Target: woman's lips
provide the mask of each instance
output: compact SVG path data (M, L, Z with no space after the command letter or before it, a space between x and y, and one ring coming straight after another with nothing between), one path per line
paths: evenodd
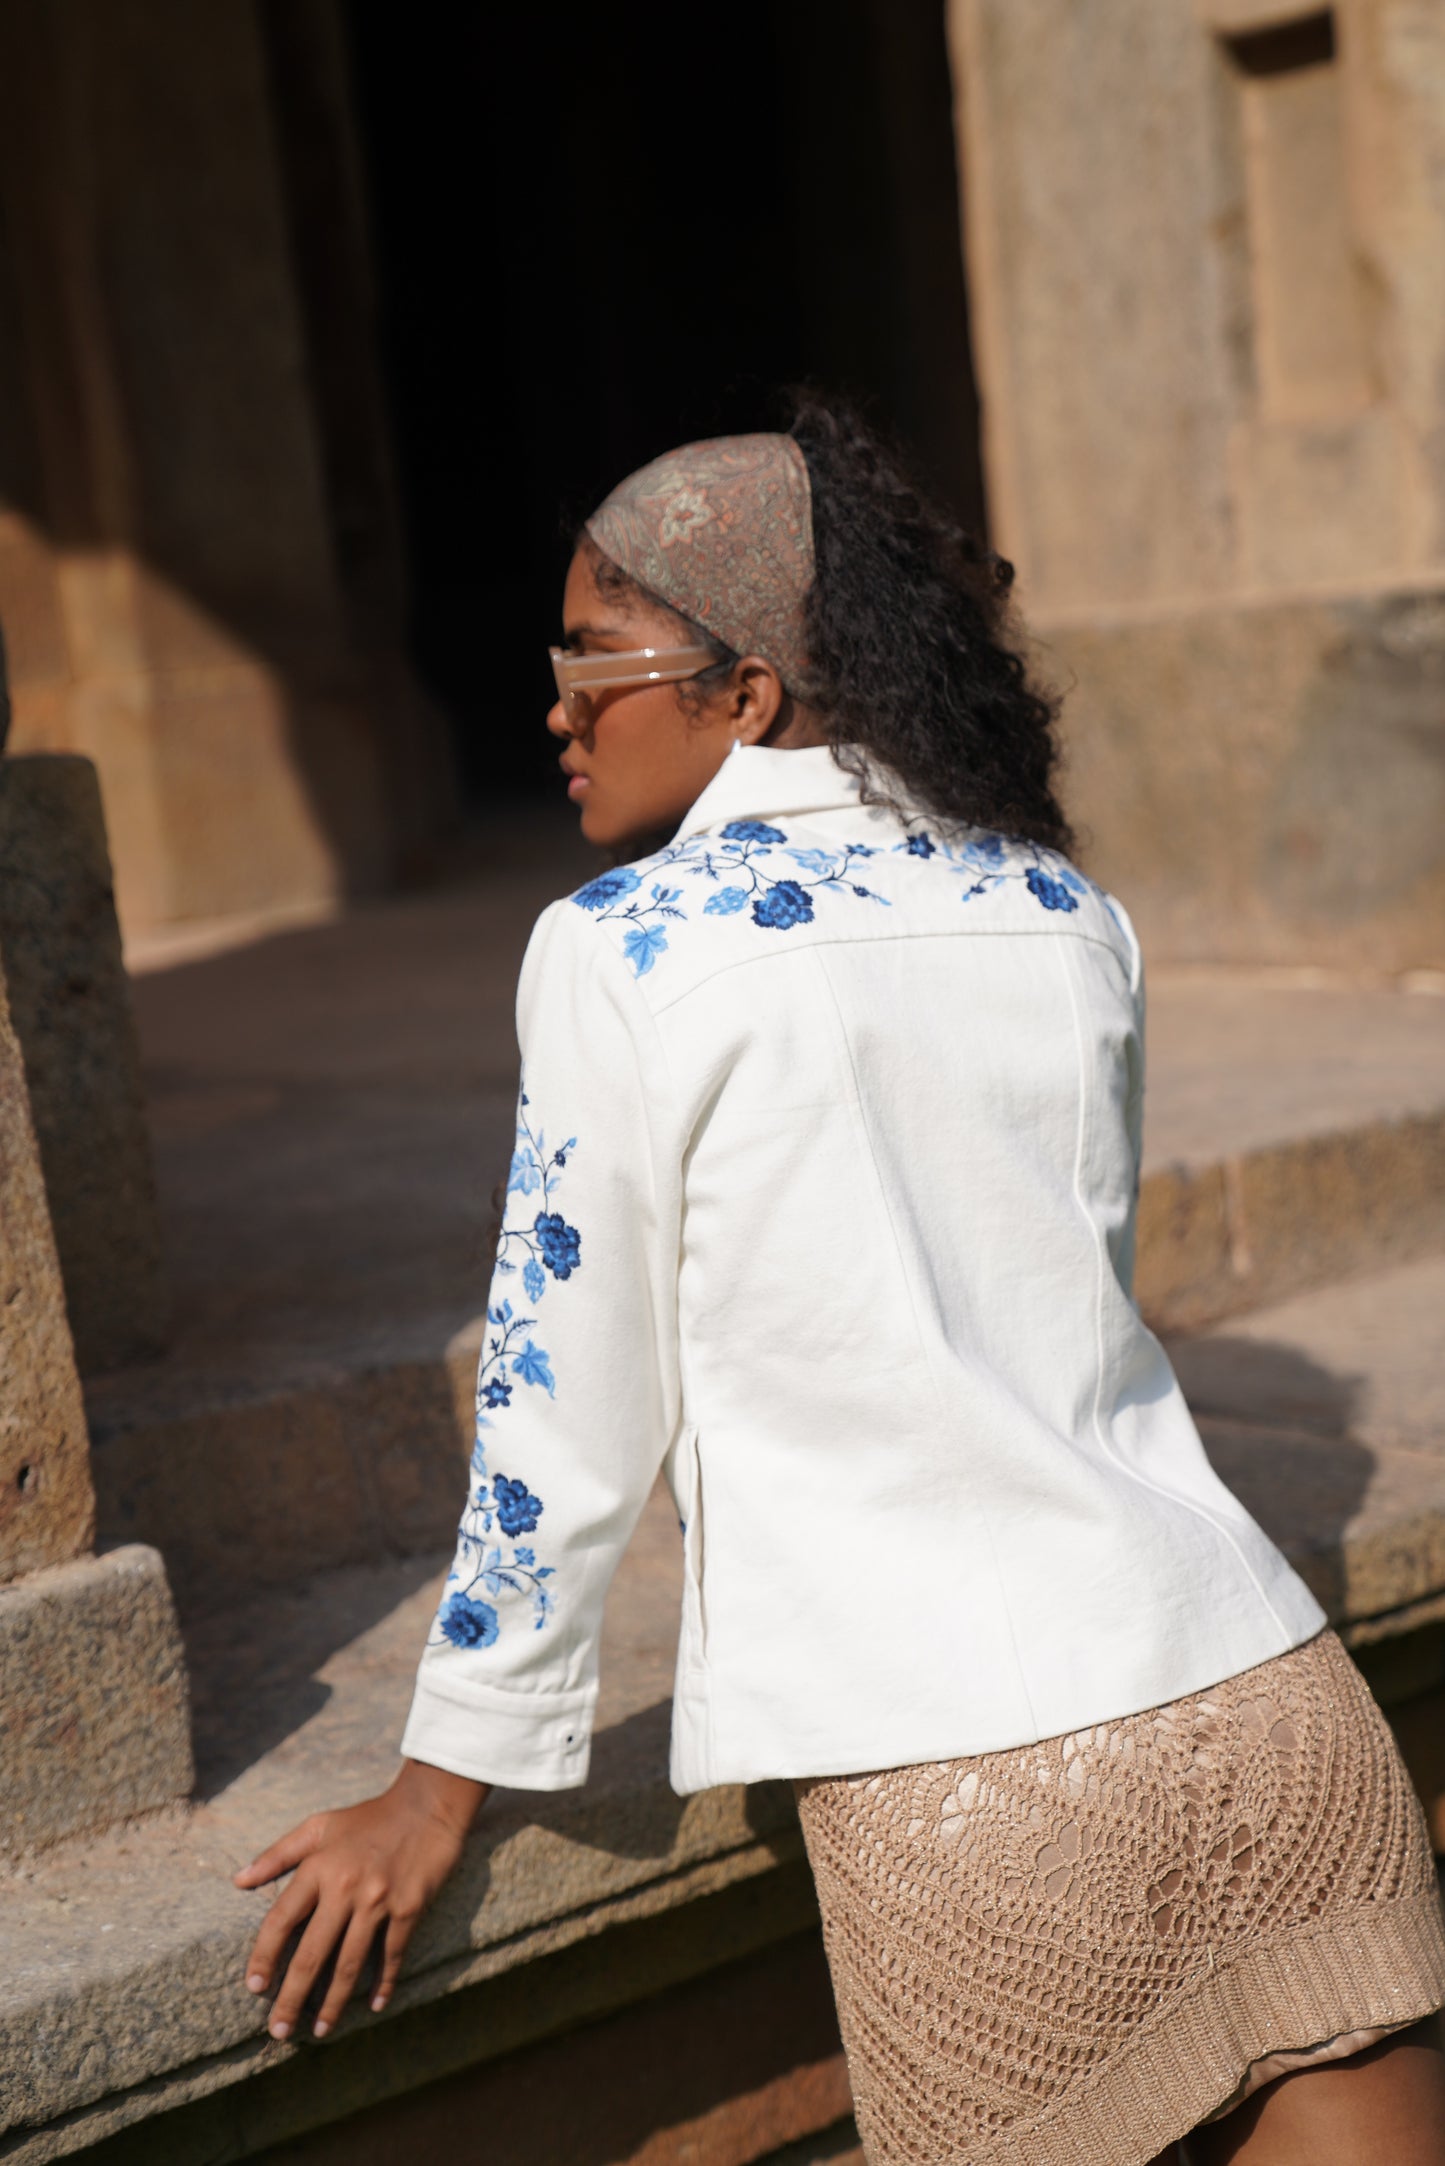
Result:
M591 782L590 777L580 774L570 774L567 786L567 792L569 799L576 800L585 795L590 788Z

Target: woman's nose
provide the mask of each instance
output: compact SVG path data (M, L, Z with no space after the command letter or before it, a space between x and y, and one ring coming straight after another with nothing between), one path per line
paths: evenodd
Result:
M570 739L575 733L559 696L547 712L545 723L548 730L557 737Z

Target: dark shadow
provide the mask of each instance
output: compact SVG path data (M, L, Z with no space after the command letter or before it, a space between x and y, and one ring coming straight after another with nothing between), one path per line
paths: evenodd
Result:
M1211 1335L1169 1342L1168 1351L1216 1471L1295 1566L1333 1620L1343 1615L1347 1582L1345 1554L1347 1531L1365 1499L1376 1467L1375 1453L1351 1434L1363 1379L1333 1371L1290 1346L1252 1338Z
M561 0L543 10L460 11L433 0L400 11L388 0L348 0L347 13L378 274L380 342L399 461L417 666L454 719L463 777L474 796L507 781L544 785L550 750L532 724L552 698L547 660L570 543L560 513L582 517L626 472L673 444L703 435L776 426L775 387L805 376L861 395L908 440L944 492L974 521L982 520L977 408L967 334L949 68L941 0L735 0L724 15L647 0L621 11Z
M333 1689L315 1674L334 1653L389 1616L399 1604L444 1568L445 1560L434 1553L327 1574L325 1581L270 1590L222 1613L190 1618L184 1625L197 1768L196 1797L212 1798L312 1718L329 1700ZM347 1769L337 1767L337 1785L347 1784Z
M1166 1351L1195 1415L1212 1415L1280 1427L1298 1427L1323 1436L1342 1437L1350 1433L1364 1378L1332 1371L1289 1345L1225 1333L1169 1340Z

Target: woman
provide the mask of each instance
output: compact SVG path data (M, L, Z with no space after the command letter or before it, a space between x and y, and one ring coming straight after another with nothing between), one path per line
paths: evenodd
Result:
M974 548L853 420L812 402L790 433L689 445L631 476L588 522L568 574L552 727L585 834L617 862L539 921L518 993L523 1093L478 1388L477 1454L454 1567L422 1663L399 1776L384 1797L306 1822L237 1877L248 1888L297 1868L259 1934L248 1982L269 1991L286 1937L309 1919L274 2002L272 2035L288 2036L322 1960L341 1944L316 2033L334 2024L380 1932L384 2008L413 1922L452 1866L491 1783L558 1788L584 1781L604 1590L660 1465L684 1519L685 1595L674 1709L674 1784L795 1779L867 2154L875 2166L1139 2166L1189 2133L1190 2160L1445 2163L1445 2073L1429 2017L1445 2002L1445 1937L1423 1820L1380 1714L1306 1588L1210 1470L1166 1359L1129 1299L1142 1099L1140 954L1124 911L1074 870L1053 789L1053 717L1004 635L1008 568Z

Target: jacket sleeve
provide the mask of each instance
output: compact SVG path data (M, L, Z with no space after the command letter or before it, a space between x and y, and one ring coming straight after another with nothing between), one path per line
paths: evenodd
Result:
M579 909L567 900L543 913L526 953L517 1000L522 1072L516 1134L478 1374L475 1447L455 1558L424 1652L402 1748L404 1755L488 1782L538 1789L572 1788L586 1779L597 1686L597 1650L604 1596L670 1442L677 1419L676 1283L681 1152L672 1136L666 1070L649 1015L621 960Z

